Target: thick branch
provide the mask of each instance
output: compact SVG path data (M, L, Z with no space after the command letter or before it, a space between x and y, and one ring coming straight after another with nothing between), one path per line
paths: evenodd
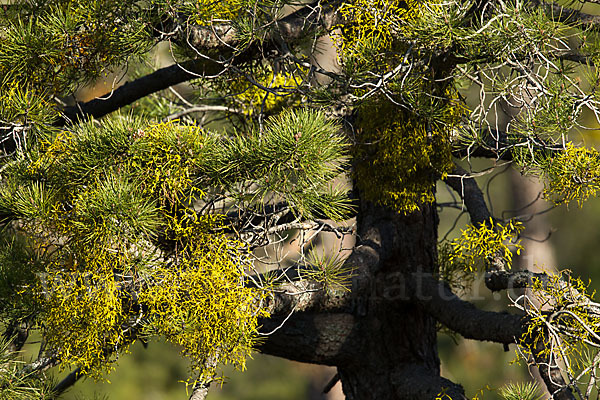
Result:
M456 165L454 169L446 179L445 182L460 195L464 202L473 224L479 224L489 220L491 216L484 199L484 197L474 178L469 176L468 172Z
M412 299L424 307L426 311L447 327L467 338L483 341L491 341L505 344L516 343L522 335L526 318L518 315L480 310L471 303L461 299L452 292L446 283L437 280L425 274L413 274L407 281L407 285L410 289Z
M521 271L516 271L512 272L504 271L492 271L486 274L485 283L488 288L493 291L497 291L530 287L534 279L540 280L545 284L548 280L548 275L545 273L537 273L526 270Z
M192 393L189 399L190 400L203 400L207 397L209 390L210 386L210 382L208 383L199 383L195 385L192 391Z
M300 312L292 315L288 318L282 316L264 320L260 332L267 335L265 341L259 343L258 349L263 353L301 362L314 363L326 365L344 365L357 358L356 349L360 348L354 341L359 339L354 336L355 319L351 314L337 313L306 313Z
M199 75L215 73L217 69L222 68L219 64L203 61L189 60L180 64L176 64L162 68L148 75L129 82L109 93L87 102L68 107L63 111L64 117L57 122L56 125L63 125L68 121L76 121L78 118L89 117L99 118L134 102L146 96L172 86L189 80L198 77Z
M516 343L521 336L526 319L517 315L479 310L471 303L463 300L456 296L446 284L435 279L431 275L415 273L409 276L397 274L382 276L379 281L371 284L373 291L371 295L373 301L396 302L403 302L411 300L422 305L429 314L451 329L470 339L492 341L502 343ZM331 304L324 302L322 291L299 291L300 294L280 293L276 296L272 310L277 318L265 321L262 331L267 332L274 329L295 310L303 309L308 310L296 325L314 325L314 321L306 321L307 315L313 318L315 310L322 310L324 306L328 307L332 304L349 307L349 296L338 299L333 299ZM280 329L280 334L286 334L288 325L298 317L295 313ZM322 314L319 318L327 318L327 314ZM286 344L286 340L282 340L282 345ZM329 314L333 315L349 315L347 314ZM303 339L309 341L310 337ZM302 332L303 328L296 331Z
M265 37L261 38L264 41L278 40L280 39L286 42L290 42L301 38L308 32L314 32L317 28L328 29L342 21L336 11L336 1L335 3L324 6L307 5L282 19L274 22L275 27L269 29ZM188 25L181 30L184 36L181 40L199 51L205 50L225 48L232 48L239 44L240 35L232 24L214 24L210 26L200 25Z
M349 258L344 262L352 271L352 279L348 281L350 292L341 288L330 288L324 291L322 284L306 280L285 284L275 294L269 308L270 314L283 315L296 311L359 312L356 308L365 306L353 301L359 297L383 294L387 301L408 300L407 296L400 298L391 293L396 289L392 281L388 279L394 270L398 269L398 260L399 254L394 251L403 243L412 243L417 246L421 243L413 238L426 238L426 235L434 235L431 231L422 229L420 222L417 218L409 223L400 223L401 216L396 212L370 204L363 204L361 209L357 242ZM420 265L433 265L433 258L420 261ZM295 278L290 275L290 281Z
M485 202L484 197L474 178L469 175L463 168L456 166L452 172L446 179L447 184L453 188L462 198L473 224L484 224L489 221L492 217ZM505 259L501 253L496 253L486 264L486 270L490 273L505 270L506 266Z
M398 213L369 204L363 206L359 215L361 229L357 233L357 242L351 254L345 262L345 266L352 270L352 278L348 280L348 288L353 289L349 292L343 288L329 288L325 291L322 284L306 280L284 284L274 295L268 311L273 315L286 315L293 311L355 312L358 306L354 300L362 295L371 296L374 287L383 292L389 283L383 276L377 280L373 278L376 272L396 264L397 256L393 251L401 243L405 243L414 238L428 233L420 231L420 225L416 223L405 225L396 224L396 220L400 218ZM289 280L293 281L298 277L294 270L290 270Z
M82 375L80 372L80 368L77 368L61 381L53 388L52 393L56 398L66 390L72 386L80 379Z
M350 311L350 305L351 299L350 292L344 288L324 288L322 283L301 277L302 273L292 268L279 274L278 281L288 280L290 283L285 283L277 287L272 294L266 309L273 316L286 316L293 312L313 312L317 311L334 312L345 312ZM248 286L253 286L256 284L249 279ZM352 284L349 280L348 284Z
M191 60L160 69L146 76L127 83L119 88L96 99L67 108L63 111L64 117L57 121L56 125L63 126L67 121L90 116L97 118L101 117L148 95L200 76L209 75L214 75L233 65L238 65L253 58L257 52L256 47L252 46L226 62L217 62L206 59L196 60ZM333 6L328 7L317 10L310 6L306 6L276 23L278 28L270 35L271 39L281 36L283 40L288 41L297 39L304 35L307 29L313 29L319 27L328 28L339 22ZM233 27L229 25L197 26L191 25L185 30L187 37L181 39L198 50L219 48L230 49L236 44L238 35Z
M451 175L446 179L446 183L454 189L462 198L473 223L483 223L488 220L491 216L484 199L483 194L479 188L474 178L470 177L466 171L457 165ZM538 279L545 283L549 280L546 273L534 273L526 270L522 271L508 272L504 270L503 265L502 257L495 257L494 260L490 260L491 266L486 273L485 280L486 285L491 291L496 291L529 287L534 279Z
M426 276L417 276L413 284L413 290L415 290L415 299L432 315L439 321L451 329L459 333L466 338L481 340L488 340L506 344L518 342L526 328L527 318L507 313L501 313L479 310L471 303L462 300L452 293L446 284ZM538 347L534 353L534 357L542 378L550 392L554 394L553 398L561 400L573 400L574 396L568 388L557 366L550 366L547 359L541 355L544 345L538 341Z
M540 375L553 399L558 400L575 400L575 397L570 389L564 380L559 367L554 362L550 361L548 356L544 354L544 345L542 341L537 341L536 345L532 345L532 351L534 359L539 371Z

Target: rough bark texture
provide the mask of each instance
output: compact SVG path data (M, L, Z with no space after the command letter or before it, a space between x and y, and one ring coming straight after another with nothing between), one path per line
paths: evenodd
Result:
M189 400L204 400L207 396L209 391L210 385L211 384L200 384L195 387L194 388L190 397Z
M439 377L439 359L437 354L435 321L418 305L405 302L399 297L398 302L390 301L395 292L384 291L385 296L379 291L373 291L373 285L368 284L372 276L378 281L382 278L419 272L433 273L436 259L437 227L437 216L433 207L424 206L422 211L405 216L364 203L360 214L357 247L366 246L376 251L377 256L362 265L354 298L355 306L354 339L357 356L337 366L344 390L348 400L361 399L432 399L445 388L454 394L453 399L461 399L463 389Z
M409 286L413 288L413 296L426 310L432 316L449 328L466 338L483 341L491 341L504 344L516 343L521 336L527 321L526 317L506 312L499 312L480 310L475 305L456 296L449 288L446 283L437 280L430 276L417 276L411 281L407 282Z
M416 298L413 279L427 276L432 282L437 256L437 216L434 206L423 206L421 211L407 216L363 202L359 215L356 248L347 263L356 268L352 291L348 296L329 297L329 306L326 298L317 296L318 301L298 301L292 306L303 311L291 315L282 313L283 308L278 308L278 317L264 322L262 331L269 334L259 349L265 353L299 361L337 366L345 395L349 400L368 399L430 400L443 391L456 400L465 398L461 387L441 377L436 342L436 321Z
M571 390L566 384L560 370L554 361L550 361L547 355L542 355L544 348L542 344L538 342L534 349L533 354L535 361L538 365L538 369L541 379L545 382L547 391L552 395L552 399L557 400L575 400L575 396Z
M266 320L262 328L263 333L270 333L267 340L260 345L260 350L265 353L301 362L306 362L334 366L352 362L352 360L361 356L356 347L361 341L355 330L355 318L352 314L336 313L318 313L303 312L294 314L289 320L273 319Z

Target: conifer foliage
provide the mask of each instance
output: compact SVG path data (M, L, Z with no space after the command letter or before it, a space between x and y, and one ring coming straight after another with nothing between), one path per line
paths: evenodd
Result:
M284 0L209 0L12 0L0 5L0 321L4 336L0 354L0 399L56 398L83 375L103 380L134 341L161 337L177 345L191 361L190 388L193 400L203 398L222 365L232 364L242 370L252 349L297 360L336 366L347 398L467 399L463 387L440 376L434 329L441 324L467 338L517 345L517 354L538 369L549 393L556 399L590 399L599 392L596 381L600 364L600 308L581 279L568 275L510 271L513 255L524 249L519 239L526 218L504 219L490 213L474 176L471 159L482 156L544 181L543 197L557 205L581 204L600 191L598 151L578 143L574 132L586 132L600 125L600 18L567 5L540 1L464 0L328 0L295 3ZM531 289L513 302L517 313L482 312L452 292L465 290L478 274L484 274L489 290ZM466 209L472 219L457 239L437 241L437 212L445 206ZM99 80L111 80L117 75L108 93L85 103L74 101L77 90ZM538 386L525 383L508 385L498 392L506 399L538 397ZM42 337L38 358L29 363L18 356L33 331ZM435 184L442 181L457 192L457 202L436 207ZM316 247L320 232L332 232L339 239L334 249ZM56 366L73 372L61 382L51 382L46 371ZM158 46L167 52L172 64L161 68L152 59ZM337 67L325 69L319 61L328 45ZM349 235L357 240L351 252L341 252ZM185 96L173 86L187 82ZM509 123L501 123L501 113L512 115ZM297 256L285 257L295 245Z

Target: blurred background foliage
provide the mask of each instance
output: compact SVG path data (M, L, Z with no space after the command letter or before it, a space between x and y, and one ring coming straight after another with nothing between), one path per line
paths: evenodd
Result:
M98 382L88 379L79 383L62 397L66 400L102 399L153 400L187 399L185 381L188 375L186 360L180 356L178 350L168 343L158 341L149 343L146 349L139 342L132 346L130 354L123 354L118 362L117 371L107 377L111 382ZM218 400L230 400L245 399L249 400L282 399L296 400L326 398L320 396L320 392L335 371L322 368L309 366L269 356L257 354L247 362L248 370L243 372L226 369L226 382L222 386L216 385L211 390L208 398Z
M574 205L553 208L551 203L538 199L533 207L548 211L525 222L527 229L521 238L525 249L515 261L514 268L525 269L572 270L574 276L580 276L585 283L590 282L590 292L600 291L600 253L597 248L600 238L600 198L592 198L581 207ZM441 332L438 336L439 351L442 364L442 375L464 385L467 395L481 399L501 399L498 390L502 385L511 382L524 382L532 379L526 364L513 362L517 359L514 344L506 352L501 345L467 340ZM477 179L495 216L509 217L530 213L532 207L522 208L534 201L542 187L534 179L521 176L518 171L504 167L499 167L489 174ZM483 277L479 276L470 292L464 296L481 308L498 311L507 310L508 304L506 294L490 293L483 283ZM440 240L446 233L451 240L461 232L452 226L457 218L462 218L457 225L461 226L468 221L468 215L458 210L442 209L439 230ZM437 189L437 200L440 204L453 198L442 182ZM473 170L484 170L492 166L492 162L476 160L472 164ZM600 149L600 141L588 135L585 143ZM573 133L573 142L583 140L578 133ZM517 297L516 291L511 291L511 297Z

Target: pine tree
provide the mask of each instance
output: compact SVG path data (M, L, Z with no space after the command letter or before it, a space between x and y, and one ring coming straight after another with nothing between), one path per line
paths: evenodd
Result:
M101 379L116 366L115 359L135 341L161 337L180 346L191 361L190 382L193 399L203 399L224 364L242 368L252 349L297 361L336 366L347 399L467 399L462 386L440 376L435 334L441 325L469 339L516 345L525 362L536 366L553 399L593 398L600 361L600 309L580 277L510 270L513 254L523 250L519 240L524 218L503 219L489 211L470 164L473 158L488 158L495 167L507 164L545 183L543 196L556 205L580 205L600 190L600 154L570 138L600 123L600 37L600 17L578 11L579 2L567 6L539 1L330 0L300 3L268 0L153 0L134 2L111 0L16 0L0 6L0 315L5 344L0 351L0 399L56 398L83 375ZM528 288L511 313L483 311L456 295L480 275L491 291ZM445 207L465 208L471 219L457 239L438 242L438 212ZM93 100L73 103L75 91L112 73L122 74L125 66L128 82ZM319 232L332 232L339 238L357 237L348 258L338 248L324 253L314 245ZM32 331L43 337L38 359L28 364L18 356ZM506 399L537 399L535 385L508 385L499 393ZM339 68L329 71L316 62L326 37L331 38ZM436 205L436 181L450 186L459 198L452 204ZM173 65L156 67L151 54L160 43L167 49ZM61 383L49 382L44 372L55 366L73 370ZM498 115L503 107L511 109L515 118L501 130ZM291 241L300 249L298 257L287 259L280 250ZM171 86L187 82L190 94L183 97Z

